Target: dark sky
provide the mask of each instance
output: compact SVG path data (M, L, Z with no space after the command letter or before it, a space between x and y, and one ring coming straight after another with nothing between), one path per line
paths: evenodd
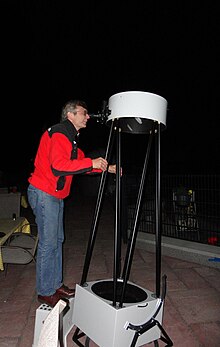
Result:
M219 56L217 52L219 48L219 19L218 2L208 1L166 1L148 0L132 2L118 1L76 1L38 0L18 1L2 0L1 22L2 50L1 77L2 91L2 119L7 139L1 139L2 155L2 165L11 168L15 165L22 166L34 155L42 129L58 121L63 104L68 100L74 98L84 99L88 104L90 112L97 112L100 108L103 100L107 100L115 93L132 90L151 92L162 96L168 101L167 128L162 134L161 145L163 169L172 172L189 172L203 173L204 171L214 173L220 170L219 159L219 115L217 107L219 96ZM82 135L82 145L86 146L87 140L97 145L105 144L108 128L92 121ZM137 150L142 153L145 141L142 135L127 139L128 143L126 149L131 150L129 144L136 143L135 151L129 156L135 160Z

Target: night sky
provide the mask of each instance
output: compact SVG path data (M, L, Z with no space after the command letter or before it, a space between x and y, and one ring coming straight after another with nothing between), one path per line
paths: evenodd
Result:
M209 1L138 1L129 3L124 1L60 1L52 0L2 1L1 20L1 62L2 115L1 162L1 170L12 171L27 169L31 159L34 155L43 129L59 121L61 109L64 103L70 99L78 98L86 100L90 112L96 113L101 108L102 102L115 93L134 90L154 93L162 96L168 101L167 126L161 137L161 149L162 171L170 173L219 173L219 113L217 108L219 96L219 21L217 2ZM85 150L105 146L108 135L108 127L91 120L86 130L81 132L81 145ZM123 135L129 159L140 163L147 139L144 135Z

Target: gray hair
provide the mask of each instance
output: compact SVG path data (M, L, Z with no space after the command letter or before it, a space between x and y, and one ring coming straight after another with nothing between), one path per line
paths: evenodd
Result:
M61 121L63 121L67 119L67 116L68 112L76 113L76 110L77 106L81 106L87 110L87 105L84 101L76 99L77 100L71 100L69 101L63 106L61 114Z

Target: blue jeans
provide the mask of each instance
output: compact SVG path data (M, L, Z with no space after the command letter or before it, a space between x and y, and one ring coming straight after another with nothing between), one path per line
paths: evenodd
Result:
M49 296L55 293L57 289L61 287L63 283L62 272L62 247L64 239L63 218L64 202L62 199L58 199L38 189L31 185L29 185L27 190L28 200L35 216L35 219L38 229L39 240L37 252L36 267L36 289L38 295Z

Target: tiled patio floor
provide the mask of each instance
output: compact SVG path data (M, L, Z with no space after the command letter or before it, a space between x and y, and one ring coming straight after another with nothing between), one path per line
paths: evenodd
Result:
M220 269L212 268L162 255L162 269L161 274L167 274L167 291L163 315L163 327L173 342L174 347L220 347ZM36 301L35 284L35 263L27 265L9 265L6 278L4 272L0 272L0 347L32 347L33 341L36 309L41 305ZM64 281L69 287L81 282L82 273L95 203L94 198L83 198L75 200L75 197L66 201L66 212L65 217L66 239L64 247ZM113 260L114 208L113 203L106 198L104 202L93 253L89 269L87 281L102 279L112 278ZM155 292L155 254L135 248L129 281L151 291ZM77 346L72 340L74 328L69 334L67 340L68 347ZM24 213L30 221L33 217L31 212L28 208ZM126 248L126 244L122 243L122 266ZM90 347L98 346L90 340ZM164 342L159 341L159 346L165 346ZM144 346L154 346L153 342Z

